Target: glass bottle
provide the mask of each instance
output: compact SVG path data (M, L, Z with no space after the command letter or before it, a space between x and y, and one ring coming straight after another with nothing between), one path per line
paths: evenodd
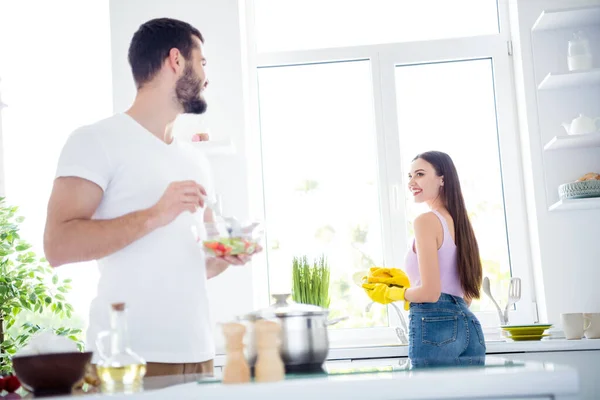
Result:
M589 41L583 31L578 31L573 35L573 39L568 42L568 67L569 71L575 71L588 70L593 67L593 59Z
M129 393L141 391L143 388L143 378L146 372L146 363L144 359L132 351L129 346L129 342L125 304L123 303L115 303L111 305L110 318L110 330L101 332L97 335L96 345L101 359L97 366L97 370L98 376L101 382L101 388L102 392L113 393ZM105 338L110 338L110 351L107 353L103 344Z

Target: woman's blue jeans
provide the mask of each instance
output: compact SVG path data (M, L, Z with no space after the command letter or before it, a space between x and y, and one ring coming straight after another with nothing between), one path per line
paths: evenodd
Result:
M472 365L484 365L486 349L484 336L480 322L468 308L466 302L462 298L442 293L438 301L434 303L411 303L409 318L409 357L413 367Z

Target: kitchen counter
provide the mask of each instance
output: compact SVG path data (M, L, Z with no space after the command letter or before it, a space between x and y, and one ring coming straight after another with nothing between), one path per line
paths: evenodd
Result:
M144 392L130 395L115 395L89 394L82 396L86 399L128 400L143 399L196 399L201 398L242 399L279 399L283 397L287 400L312 398L317 399L333 398L348 399L364 399L367 395L369 400L402 399L410 400L455 399L511 399L524 397L539 399L573 400L578 398L579 385L577 372L571 368L549 363L511 361L495 357L488 357L485 366L469 367L449 367L412 370L401 361L381 361L377 364L357 367L355 362L327 362L325 367L329 373L288 376L284 381L273 383L253 383L233 385L224 385L217 381L205 380L199 384L196 376L146 378ZM53 400L66 400L74 397L55 397Z
M486 342L487 354L492 355L507 353L522 353L537 352L560 351L571 351L600 350L600 339L590 340L586 339L578 340L554 339L546 339L539 341L520 341L516 342L511 340L505 341L494 341ZM408 357L408 346L404 345L397 345L395 346L364 346L358 347L336 348L330 349L328 360L353 359L380 358L395 357Z
M585 339L577 340L555 339L545 339L540 341L525 341L515 342L511 340L503 341L490 341L486 342L487 354L492 355L507 353L523 353L536 352L600 350L600 339ZM387 358L408 357L408 345L369 345L361 346L337 348L331 348L328 356L328 360L347 360L356 359ZM225 364L225 355L217 355L215 359L215 366L219 367Z

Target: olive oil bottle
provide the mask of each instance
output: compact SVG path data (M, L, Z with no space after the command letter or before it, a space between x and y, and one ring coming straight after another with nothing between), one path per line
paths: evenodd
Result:
M101 356L101 360L97 365L97 373L101 383L101 391L104 393L133 393L143 390L143 378L146 372L146 364L145 360L134 352L129 346L125 303L115 303L111 305L110 316L111 325L110 330L99 333L96 342L97 348ZM104 341L108 337L110 340L109 351L105 352Z

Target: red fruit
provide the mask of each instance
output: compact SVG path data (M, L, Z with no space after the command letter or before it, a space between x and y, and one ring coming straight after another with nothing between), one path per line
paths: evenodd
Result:
M4 384L4 388L7 392L12 393L14 392L21 387L21 383L20 382L16 376L12 375L13 376L6 377L5 380Z
M0 376L0 391L1 393L4 389L5 385L5 378L4 378Z

